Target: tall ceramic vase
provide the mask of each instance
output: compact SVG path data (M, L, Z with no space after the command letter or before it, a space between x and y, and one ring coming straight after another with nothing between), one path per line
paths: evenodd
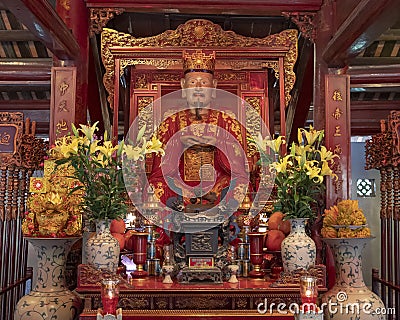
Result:
M90 265L99 270L106 270L111 272L116 273L119 262L120 246L118 240L113 237L110 232L109 225L106 221L102 220L96 222L96 234L92 237L88 239L85 246L86 258L86 262Z
M364 282L362 272L362 251L371 238L325 238L324 240L331 248L334 254L335 262L336 278L335 285L323 296L322 301L331 306L330 308L325 308L326 319L345 320L351 320L355 319L360 320L381 320L386 319L384 315L375 313L374 310L384 310L384 305L380 298L374 293L368 289Z
M307 270L311 266L315 265L316 253L316 246L313 240L306 234L305 229L305 224L308 219L291 219L291 231L289 235L282 241L281 247L281 251L283 266L285 272L292 272L298 269L303 269Z
M14 314L14 320L43 320L54 319L73 320L78 318L81 310L81 301L79 297L68 289L65 282L65 268L67 255L71 247L79 238L24 238L32 244L37 255L37 270L34 281L35 285L34 289L28 294L22 297L17 304Z

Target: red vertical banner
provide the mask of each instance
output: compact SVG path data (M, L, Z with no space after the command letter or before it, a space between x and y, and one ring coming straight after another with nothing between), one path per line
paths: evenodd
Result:
M347 75L325 75L325 101L326 105L325 126L325 139L327 148L331 150L339 157L335 159L333 170L338 179L333 178L329 178L327 182L327 198L326 205L328 208L343 199L347 199L350 197L351 177L351 172L350 143L351 139L350 122L350 77Z
M75 119L76 83L76 67L53 67L51 77L51 93L50 116L50 133L49 137L50 145L53 144L56 139L65 135L71 132L71 125Z

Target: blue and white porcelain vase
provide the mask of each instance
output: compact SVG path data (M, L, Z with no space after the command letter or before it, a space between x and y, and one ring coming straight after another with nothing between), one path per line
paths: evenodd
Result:
M285 272L292 272L298 269L307 269L315 264L316 254L316 246L313 240L306 234L305 229L305 224L308 219L290 219L291 225L291 231L289 235L282 241L281 247L281 251L283 266Z
M326 319L343 320L383 320L387 318L383 313L385 307L381 299L366 286L363 279L362 268L362 251L371 238L324 238L323 240L330 246L334 254L335 262L336 279L333 287L323 295L322 302L326 303L325 314Z
M87 240L85 247L86 257L86 263L99 270L104 270L109 271L112 273L116 273L119 262L120 252L120 246L118 240L111 235L109 227L109 223L104 220L96 221L96 234Z
M68 253L73 244L80 238L76 237L72 238L30 238L26 237L25 239L32 244L37 255L37 267L33 281L35 286L31 292L20 299L17 304L14 313L14 320L23 320L27 319L34 320L43 320L54 319L73 320L78 319L81 309L81 299L67 288L65 278L65 273L66 261Z

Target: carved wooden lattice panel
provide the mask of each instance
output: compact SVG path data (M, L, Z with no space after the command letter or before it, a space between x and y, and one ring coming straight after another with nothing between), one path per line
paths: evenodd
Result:
M0 119L0 259L1 263L0 278L0 319L11 319L17 301L24 295L25 283L27 275L26 267L27 261L26 257L27 245L22 236L21 224L26 208L26 202L29 189L29 180L35 169L38 169L46 153L47 143L34 137L36 124L30 123L29 119L24 120L23 114L19 112L12 113L8 112L0 112Z

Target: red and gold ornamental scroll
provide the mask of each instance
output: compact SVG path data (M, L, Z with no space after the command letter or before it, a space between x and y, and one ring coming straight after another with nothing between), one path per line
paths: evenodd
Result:
M51 84L51 93L50 124L50 144L53 144L56 139L65 135L71 132L71 123L73 123L75 119L75 109L76 87L76 67L52 67Z
M333 167L333 172L337 175L337 179L329 178L327 182L327 196L326 207L328 208L343 199L348 199L350 195L350 183L351 177L350 172L351 166L350 151L350 139L351 135L350 128L350 77L347 75L326 75L325 79L326 83L325 99L326 105L326 124L325 137L327 148L332 150L340 158L335 158L335 163Z

